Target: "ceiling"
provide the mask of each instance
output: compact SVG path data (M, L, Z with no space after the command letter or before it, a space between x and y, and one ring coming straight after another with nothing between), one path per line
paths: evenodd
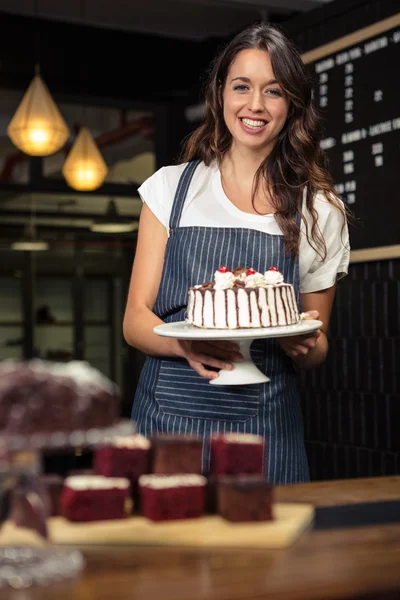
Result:
M0 10L19 16L42 18L64 23L81 24L122 32L154 35L172 40L205 41L212 37L224 39L252 22L262 19L281 23L292 17L319 7L331 0L144 0L22 0L0 0ZM73 133L83 118L93 134L110 169L108 181L139 184L151 173L155 163L152 130L147 126L152 114L132 111L124 112L108 108L88 107L83 116L82 107L57 104ZM63 236L70 229L87 229L90 217L105 211L109 199L103 196L76 194L71 190L71 194L37 194L8 192L3 189L0 193L1 218L0 237L5 244L5 235L2 227L7 226L7 237L15 235L15 226L21 228L34 210L37 225L45 236ZM24 156L19 156L6 134L6 127L24 92L2 90L0 97L0 180L12 161L12 169L8 168L9 182L28 183L28 164ZM138 197L117 198L118 208L121 214L138 219L142 202ZM60 178L66 149L45 160L44 169L45 177ZM136 130L130 126L136 122L146 124ZM149 58L146 53L141 61L143 68Z
M95 26L190 40L203 40L211 36L223 37L228 36L247 24L260 19L271 20L278 22L322 6L332 0L144 0L1 0L1 10L15 14L46 18L65 22L91 24Z

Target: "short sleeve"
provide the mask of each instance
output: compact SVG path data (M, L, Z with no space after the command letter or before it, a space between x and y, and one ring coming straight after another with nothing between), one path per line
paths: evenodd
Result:
M171 203L165 201L164 171L164 167L158 170L141 184L138 190L139 195L143 202L145 202L156 217L164 226L167 230L168 229L171 207Z
M343 212L337 207L329 202L323 194L318 194L315 201L315 207L318 213L318 224L326 246L326 255L323 260L311 246L303 232L300 253L306 254L303 263L303 274L300 287L302 293L311 293L331 287L348 273L348 268L350 256L350 248L348 226Z

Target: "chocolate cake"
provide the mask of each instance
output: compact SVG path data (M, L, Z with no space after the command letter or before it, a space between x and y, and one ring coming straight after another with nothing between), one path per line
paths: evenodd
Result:
M157 474L165 474L194 473L201 474L202 470L202 461L203 439L195 436L175 435L162 434L151 438L152 450L152 473Z
M58 516L60 513L60 498L61 494L64 484L64 479L61 475L55 474L44 474L39 476L39 480L41 484L44 488L49 500L49 516Z
M222 518L234 522L265 521L273 519L272 508L272 487L266 480L258 476L244 475L239 476L226 476L219 478L217 485L217 512Z
M254 328L284 326L299 323L300 317L293 285L284 282L284 278L276 267L272 267L267 271L260 273L251 268L247 269L238 267L231 272L226 266L222 266L214 273L214 282L207 282L190 287L188 291L188 298L186 316L186 322L197 327L223 329Z
M121 519L127 516L128 512L127 508L130 495L130 485L129 480L122 478L112 478L94 475L88 475L86 476L74 476L66 478L60 498L60 515L71 521L83 522L89 521L115 519Z
M206 478L197 474L165 475L144 475L139 478L139 489L141 502L140 515L154 521L185 519L197 518L204 515L205 511L205 498Z
M265 442L263 437L258 435L237 433L227 433L223 434L213 435L210 440L210 471L212 475L257 474L261 475L263 471L265 447Z
M68 363L54 363L36 359L24 362L9 360L0 363L0 434L21 434L66 432L112 426L119 415L120 401L117 387L97 370L84 361L72 361Z

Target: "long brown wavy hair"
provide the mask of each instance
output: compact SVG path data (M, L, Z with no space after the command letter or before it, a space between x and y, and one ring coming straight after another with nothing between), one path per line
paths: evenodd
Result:
M276 211L276 220L284 236L286 252L298 256L299 249L300 229L296 222L298 214L303 220L308 241L323 260L326 256L326 246L318 224L318 215L314 205L314 199L317 192L322 192L328 201L337 207L343 215L343 227L350 213L337 197L328 169L327 159L320 145L322 134L321 120L312 101L312 84L300 55L295 46L276 25L261 22L251 25L236 35L221 51L211 64L205 86L205 121L187 137L183 145L183 150L180 160L184 162L200 158L208 167L215 158L220 166L232 143L232 136L224 121L221 92L224 88L229 69L239 52L246 49L260 49L269 53L274 75L289 100L288 118L276 141L274 148L261 164L255 175L252 199L253 207L256 192L262 182L270 195L272 203ZM306 206L311 216L311 227L303 212L303 193Z

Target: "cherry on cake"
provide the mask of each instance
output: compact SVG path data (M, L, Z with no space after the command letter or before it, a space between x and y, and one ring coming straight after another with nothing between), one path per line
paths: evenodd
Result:
M153 521L160 521L186 519L191 519L203 516L205 512L205 493L207 480L204 476L196 474L162 475L150 474L139 477L140 505L140 514L145 517Z
M293 325L299 322L300 317L293 285L284 282L283 276L276 267L271 267L263 273L258 272L252 268L245 269L239 266L231 272L226 266L222 266L214 273L214 281L199 284L189 288L186 316L186 322L197 327L219 329L255 328Z
M217 486L217 514L228 521L237 522L243 522L266 521L273 519L272 506L273 506L272 493L273 488L266 480L258 476L244 475L238 476L225 476L218 479Z
M95 475L88 475L78 476L79 475L66 478L60 498L60 515L70 521L83 522L90 521L114 519L121 519L127 516L128 508L130 500L130 483L128 479L124 478L112 478Z
M257 474L261 475L263 473L265 449L265 441L262 436L251 434L237 433L213 434L210 439L210 473L215 476L226 475L249 474Z

